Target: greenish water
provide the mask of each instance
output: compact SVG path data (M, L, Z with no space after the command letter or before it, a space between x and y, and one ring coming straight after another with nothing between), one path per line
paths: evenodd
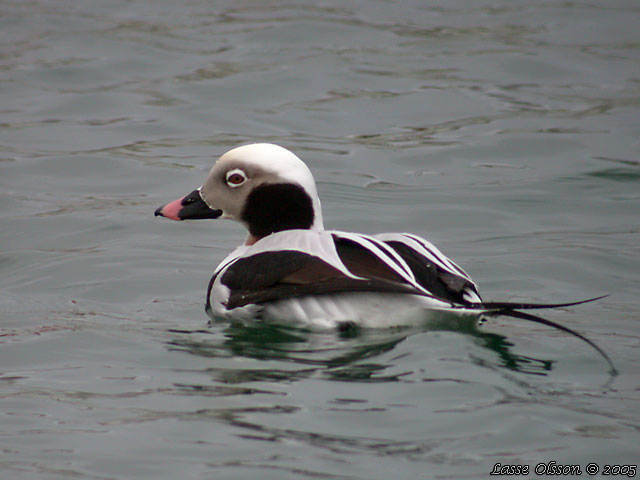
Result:
M574 466L605 465L636 465L640 424L640 234L640 32L640 7L635 1L585 2L463 1L445 2L147 2L0 1L0 477L9 479L306 478L487 478L495 463L535 466L542 461ZM207 325L203 297L214 266L245 237L241 227L225 221L181 224L153 218L154 208L199 186L215 158L234 145L253 141L276 142L296 152L315 172L327 227L360 232L409 231L430 239L472 275L485 299L555 302L612 294L595 303L549 312L546 316L586 335L609 353L621 373L612 380L601 357L577 339L544 327L504 318L491 319L481 327L451 320L430 328L349 333L311 332L267 326Z

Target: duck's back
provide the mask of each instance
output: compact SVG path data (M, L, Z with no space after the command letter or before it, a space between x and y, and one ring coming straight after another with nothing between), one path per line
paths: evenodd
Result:
M265 237L251 246L241 246L224 260L216 270L209 285L207 311L214 317L242 320L261 316L273 321L295 322L326 327L349 321L364 326L387 326L410 322L417 316L423 315L425 308L439 310L464 305L479 299L475 285L463 271L423 238L405 234L384 234L372 236L335 231L288 230ZM405 321L396 318L401 311Z

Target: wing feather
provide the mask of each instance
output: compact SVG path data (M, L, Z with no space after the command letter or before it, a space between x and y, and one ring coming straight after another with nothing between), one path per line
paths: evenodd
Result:
M342 260L354 276L349 276L318 257L294 250L268 251L240 258L228 266L222 273L220 282L231 290L226 303L226 309L241 307L251 303L261 303L306 295L315 295L345 292L383 292L413 294L425 296L424 292L408 282L371 252L355 243L344 242L336 245Z
M476 285L464 271L440 252L437 248L427 241L414 235L404 234L381 234L376 237L388 244L402 257L412 271L417 283L437 297L441 299L463 305L477 303L481 301Z

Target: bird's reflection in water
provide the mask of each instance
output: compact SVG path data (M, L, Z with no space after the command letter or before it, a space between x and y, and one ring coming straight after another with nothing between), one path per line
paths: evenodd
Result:
M382 382L396 381L413 372L387 373L392 364L384 354L393 350L410 336L444 331L455 332L472 337L475 344L489 350L494 355L482 355L479 361L477 353L469 358L469 363L484 365L491 369L501 368L527 374L544 375L552 369L554 361L517 354L512 351L513 344L503 335L484 331L477 318L462 318L451 315L445 315L420 326L383 329L362 329L352 326L336 331L316 331L261 322L246 324L214 324L207 329L195 330L171 330L172 337L168 344L170 348L188 352L196 356L224 358L242 357L252 359L281 362L278 368L260 368L218 372L218 379L223 376L225 382L234 383L249 381L293 381L313 375L320 374L335 380L347 381ZM392 362L398 368L397 356Z

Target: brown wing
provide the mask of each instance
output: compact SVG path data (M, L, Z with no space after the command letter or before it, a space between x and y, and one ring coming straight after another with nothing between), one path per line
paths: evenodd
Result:
M318 257L294 250L288 250L273 252L265 252L239 259L227 268L221 278L221 282L231 290L226 308L230 309L254 303L260 303L298 296L360 291L423 294L410 285L403 283L397 274L388 268L380 268L364 248L350 248L344 259L346 265L355 275L365 277L364 279L351 278Z
M449 271L445 270L423 255L417 252L409 246L403 243L395 241L385 241L390 246L402 257L414 274L417 282L424 288L438 298L459 304L470 304L463 297L466 290L472 291L479 295L475 286L472 282L462 276Z

